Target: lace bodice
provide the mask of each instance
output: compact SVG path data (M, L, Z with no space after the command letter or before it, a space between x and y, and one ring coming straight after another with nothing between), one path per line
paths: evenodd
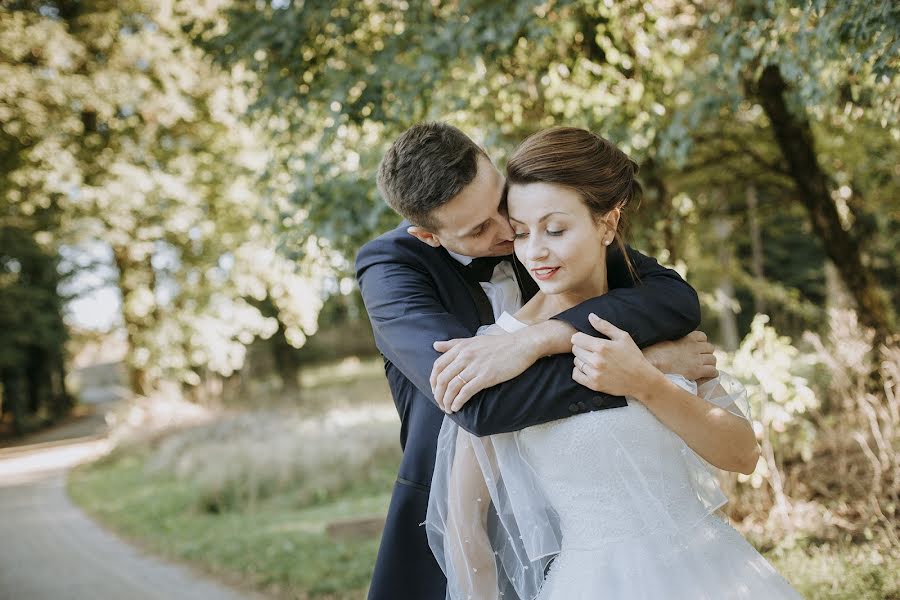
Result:
M535 472L549 501L558 512L565 548L594 548L602 538L604 544L673 529L700 519L724 502L724 497L700 499L697 492L697 468L707 468L681 438L664 425L638 401L629 398L629 406L586 413L528 428L518 433L520 448ZM526 325L505 313L494 326L510 332ZM696 386L682 377L670 374L671 379L686 389L696 392ZM707 471L710 483L713 476Z
M758 552L714 512L726 502L709 466L640 402L629 398L627 406L580 414L506 434L475 438L446 418L438 442L438 456L426 523L431 548L448 577L447 599L481 598L499 600L510 596L504 590L526 600L596 600L600 598L668 598L674 600L800 600L798 596ZM720 379L702 387L699 396L746 418L749 414L743 397ZM527 325L505 313L478 334L512 332ZM477 574L486 567L475 547L493 554L502 575L498 581L486 581ZM488 494L497 517L497 526L485 532L479 509ZM668 376L677 384L695 393L695 385L679 376Z

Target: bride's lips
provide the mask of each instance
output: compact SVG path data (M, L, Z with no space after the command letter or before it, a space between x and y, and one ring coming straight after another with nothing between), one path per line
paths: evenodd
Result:
M535 278L541 281L545 281L550 279L556 274L560 267L542 267L538 268L530 269Z

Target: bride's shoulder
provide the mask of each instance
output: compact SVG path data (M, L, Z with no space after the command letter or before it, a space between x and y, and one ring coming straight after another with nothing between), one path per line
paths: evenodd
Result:
M529 325L539 323L547 320L555 314L550 309L546 295L539 291L518 311L513 316L518 320Z

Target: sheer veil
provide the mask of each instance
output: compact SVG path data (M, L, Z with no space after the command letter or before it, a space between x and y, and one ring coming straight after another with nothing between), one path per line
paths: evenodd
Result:
M559 517L548 499L520 441L519 431L479 438L461 429L450 418L445 418L438 440L436 462L425 525L430 548L448 579L447 600L490 600L508 598L531 600L538 595L548 566L563 545ZM679 376L669 376L673 381L719 407L749 420L749 405L744 387L731 376L723 374L699 387ZM728 502L714 476L714 469L685 445L684 464L692 487L706 516ZM654 511L665 500L648 497L636 510ZM658 515L666 527L673 526L663 515ZM616 543L611 539L597 541L598 545Z

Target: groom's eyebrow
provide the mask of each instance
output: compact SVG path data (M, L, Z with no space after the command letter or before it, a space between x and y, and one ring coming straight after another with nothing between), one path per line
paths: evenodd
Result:
M562 211L554 211L544 215L538 222L539 223L543 222L551 216L555 214L560 214L567 215L569 214ZM524 224L524 222L514 218L513 216L508 216L509 221L514 221L518 223Z

